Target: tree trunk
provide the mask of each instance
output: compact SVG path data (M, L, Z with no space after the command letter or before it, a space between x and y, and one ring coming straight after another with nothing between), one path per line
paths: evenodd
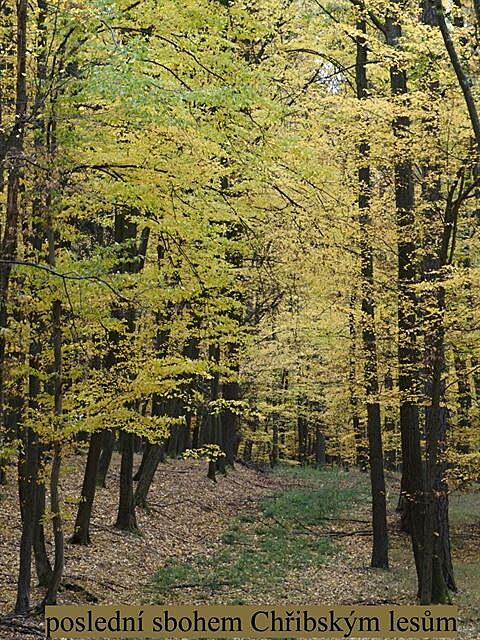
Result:
M18 614L24 614L28 612L30 604L31 560L35 524L36 502L36 492L35 487L37 479L38 463L38 447L35 434L29 429L25 429L23 433L23 439L24 456L19 465L19 487L20 505L22 517L22 528L19 552L19 565L15 611Z
M425 390L427 404L425 412L426 462L425 485L425 515L423 537L422 578L420 585L420 602L424 604L449 602L448 587L456 589L450 552L448 512L448 488L444 479L446 466L443 460L448 426L448 414L443 402L445 393L444 373L446 369L444 316L445 308L445 293L442 281L442 269L447 263L448 247L454 228L448 201L444 212L440 210L442 169L432 163L426 163L423 169L424 182L421 194L427 206L423 208L425 255L423 261L423 279L431 284L424 295L423 307L425 355L424 360L426 373ZM424 23L433 27L438 25L439 18L430 2L425 0L422 17ZM439 135L437 120L429 112L423 122L428 134L435 137ZM438 78L426 76L426 84L433 97L438 100L441 96Z
M356 342L357 338L356 325L354 310L356 302L356 296L351 294L350 299L349 324L349 336L350 340L349 355L349 385L350 403L352 415L352 428L354 437L356 452L356 463L363 472L368 468L368 462L366 438L365 430L361 422L359 414L359 402L357 389L356 372Z
M51 582L53 574L52 567L47 553L45 541L45 534L43 521L43 517L45 513L46 493L45 485L41 482L37 482L36 487L36 512L34 530L34 536L33 545L36 569L39 586L47 587Z
M379 391L375 321L373 254L371 243L370 191L371 185L369 161L370 147L366 140L359 144L359 151L361 166L358 170L359 196L358 201L361 240L362 312L362 336L365 364L364 369L367 412L367 431L369 447L369 463L372 498L372 515L373 539L371 567L388 568L388 533L386 511L386 492L383 463L383 454L380 407L378 396ZM367 62L366 21L364 17L357 22L357 30L363 35L357 37L356 72L357 98L361 100L367 99L368 89L366 69Z
M454 347L454 364L458 387L457 403L458 401L458 426L460 430L460 441L457 446L458 450L463 453L469 453L469 448L468 441L466 437L471 424L470 416L472 404L472 392L468 375L467 370L466 358L458 349Z
M297 417L298 448L298 460L302 466L306 465L307 461L307 429L308 425L305 417L299 413Z
M220 416L215 413L207 406L204 412L201 434L201 445L208 444L217 444L221 447L221 433ZM209 385L208 401L211 402L218 400L220 393L220 384L218 370L214 370ZM211 344L209 347L209 359L217 368L220 361L220 349L218 344ZM207 475L208 478L216 483L216 471L218 466L216 461L209 461Z
M315 463L317 467L326 464L326 440L321 428L321 425L317 424L316 427L315 452Z
M236 412L236 407L231 408L229 407L222 412L221 422L222 426L222 437L223 447L225 454L225 461L230 467L234 467L236 445L239 437L239 418ZM240 386L237 380L231 380L223 383L222 387L223 391L223 399L227 401L239 401L241 396L240 391Z
M10 278L12 263L17 254L17 238L19 223L19 197L25 122L27 106L27 26L28 4L27 0L16 0L16 72L15 101L15 120L10 134L4 142L0 160L2 166L8 153L9 158L9 166L7 186L7 201L3 235L0 244L0 439L5 425L5 397L6 331L8 324L8 298ZM7 462L0 458L0 475L3 479L5 475L4 467Z
M123 431L120 433L121 452L120 491L118 512L115 527L121 530L132 532L137 532L138 528L136 519L133 486L133 434Z
M414 187L411 161L406 151L401 150L395 162L394 172L397 235L398 241L398 351L400 410L400 425L402 448L402 472L406 513L410 530L419 586L421 581L420 552L422 545L424 515L423 510L423 469L421 453L419 416L416 398L418 391L418 366L416 296L414 288L416 277L416 249L414 241ZM406 72L395 64L390 67L391 92L394 97L407 93ZM393 122L393 132L401 147L406 146L405 137L409 134L410 120L408 115L397 115ZM396 19L388 15L386 21L386 42L395 50L398 46L401 29Z
M110 464L113 452L115 441L115 432L111 430L104 430L102 438L102 450L99 459L96 477L96 482L97 486L104 487L106 486L106 478Z
M54 544L54 559L52 575L43 604L48 605L55 604L64 569L64 538L59 489L59 484L61 464L61 444L57 441L54 445L54 450L50 480L50 499ZM54 411L55 419L59 420L63 414L63 369L62 346L62 304L60 298L52 301L52 340L54 356ZM50 227L49 234L49 263L55 268L55 246L54 231Z
M274 413L272 416L272 445L271 458L270 462L272 468L278 465L279 459L279 435L278 414ZM251 448L250 450L250 456L251 454Z
M384 427L385 433L392 435L396 434L395 424L390 407L388 405L385 408ZM399 465L398 466L397 452L390 447L387 451L385 457L385 467L391 470L397 470ZM384 379L384 387L387 392L393 390L393 379L390 371L388 371Z
M136 506L143 508L147 508L147 498L149 490L154 478L158 465L164 458L164 446L161 444L154 444L149 447L148 453L145 457L145 462L143 466L142 472L139 477L134 496L134 501Z
M136 472L133 477L133 481L138 481L142 475L149 452L152 446L150 442L149 443L148 441L144 443L144 448L143 450L141 462Z
M95 496L97 472L101 449L103 436L102 431L94 431L91 436L84 474L82 490L74 528L74 532L70 540L70 544L86 545L90 545L90 520Z
M50 496L52 515L52 522L54 537L54 543L55 553L52 577L47 589L47 593L44 600L44 605L52 605L56 604L58 590L61 582L64 566L64 539L59 490L59 483L61 463L61 456L60 445L56 443L52 465L50 488Z

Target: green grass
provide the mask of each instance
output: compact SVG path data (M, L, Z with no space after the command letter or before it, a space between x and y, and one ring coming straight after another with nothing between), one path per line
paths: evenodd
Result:
M473 490L465 493L453 492L449 499L449 508L451 519L454 524L472 524L480 522L480 487L475 486Z
M224 532L212 552L198 555L186 561L172 561L161 569L154 577L150 598L156 603L172 602L186 593L190 603L193 598L202 602L217 601L221 597L222 601L234 604L244 604L262 596L269 600L286 595L282 592L285 573L311 565L320 565L335 547L328 537L322 535L319 527L325 523L325 519L336 516L353 502L365 498L363 480L359 486L342 486L338 477L343 475L336 470L321 471L313 469L282 468L277 471L287 477L305 482L305 486L287 489L259 501L257 509L239 514Z

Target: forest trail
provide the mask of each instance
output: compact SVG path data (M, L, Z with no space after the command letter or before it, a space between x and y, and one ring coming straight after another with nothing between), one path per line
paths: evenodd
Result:
M398 487L398 476L389 476L389 521L392 563L391 572L369 568L370 554L368 476L355 470L347 472L329 468L323 470L292 468L273 473L260 473L239 465L225 477L220 475L216 485L206 478L205 462L170 460L159 467L151 492L149 511L138 510L141 535L127 534L114 529L119 458L115 455L106 489L100 489L92 523L92 545L88 547L67 546L65 576L59 604L133 604L143 602L186 604L205 603L244 604L268 602L282 603L363 604L407 604L413 601L414 576L411 564L405 565L405 558L410 559L409 539L398 532L394 508ZM470 616L462 621L460 640L478 639L480 607L478 576L478 524L474 525L472 516L478 508L478 493L452 500L453 532L462 589L456 601ZM6 587L0 594L0 614L13 609L15 595L16 552L20 528L18 513L9 511L13 496L5 496L0 515L1 544L0 579ZM69 459L63 488L72 517L68 518L68 535L72 530L75 499L81 482L82 454ZM24 622L38 632L33 634L20 627L0 626L0 638L29 640L39 636L41 618L30 618Z

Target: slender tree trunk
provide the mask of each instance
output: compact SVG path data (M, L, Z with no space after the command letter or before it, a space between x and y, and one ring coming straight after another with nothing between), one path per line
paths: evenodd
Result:
M96 477L96 482L97 486L104 487L106 486L106 479L112 456L116 437L114 430L104 430L102 437L102 450L99 459Z
M192 434L192 449L197 449L200 445L200 416L195 414L192 418L193 427Z
M61 582L64 566L64 539L59 490L59 483L61 464L61 453L60 444L55 444L50 483L50 496L52 515L52 522L54 538L54 546L55 550L53 570L51 578L44 601L44 605L52 605L56 604L58 590Z
M360 142L359 151L361 166L358 171L359 193L358 203L361 241L362 311L362 336L365 365L364 369L367 410L367 431L369 446L369 463L372 498L372 515L373 539L371 567L388 568L388 534L386 510L386 492L383 463L383 454L380 407L378 396L379 391L375 321L373 254L371 243L372 224L370 214L370 197L371 185L369 161L370 149L367 140ZM357 22L357 30L363 35L357 37L356 73L357 97L361 101L367 97L368 89L366 68L367 62L366 21L364 17Z
M300 412L297 417L298 448L298 460L302 466L306 465L307 461L307 432L308 426L307 419ZM301 411L301 407L299 403L298 411Z
M138 529L136 518L133 488L133 435L123 430L120 435L121 451L120 490L120 494L118 512L115 527L119 529L135 533Z
M272 468L278 465L279 459L279 423L278 414L274 413L272 416L272 447L271 458L270 462Z
M134 501L136 506L143 508L147 508L147 497L159 463L164 459L164 444L153 444L148 450L142 472L139 477L134 496Z
M391 438L395 435L396 427L395 422L388 402L385 408L384 425L384 430ZM397 454L396 449L392 449L392 442L390 445L385 455L385 467L391 470L398 470L398 465ZM384 387L386 392L393 391L393 379L390 370L385 374L384 381Z
M23 614L28 612L30 605L31 562L36 510L36 486L38 466L38 448L36 436L32 430L27 428L23 430L23 445L25 453L19 464L19 485L20 505L22 517L22 529L19 552L19 566L17 588L17 596L15 608L16 613Z
M141 477L144 470L147 458L148 458L149 452L152 446L150 442L148 442L148 441L144 443L144 448L143 450L141 462L136 472L133 477L133 481L138 481Z
M229 407L223 411L221 420L223 433L223 446L226 457L225 461L230 467L234 467L236 445L239 437L239 417L236 411L236 407L231 408ZM237 380L223 382L222 389L223 400L235 402L239 401L241 397L240 386Z
M251 439L245 439L243 453L243 459L245 462L249 462L252 460L252 456L253 442Z
M70 544L86 545L90 544L90 520L95 496L97 472L102 443L103 435L102 431L94 431L91 435L87 459L85 467L83 483L73 534L70 540Z
M6 330L8 326L8 298L12 261L17 255L17 238L19 223L19 198L22 156L27 105L27 27L28 5L27 0L16 0L16 52L15 121L8 139L3 139L2 152L0 156L0 161L3 165L7 155L9 163L7 186L7 195L6 212L3 235L0 242L0 438L3 438L3 432L6 425L5 415L6 339ZM0 476L4 480L5 474L4 467L7 462L2 459L0 463Z
M25 121L27 109L27 32L28 0L16 0L17 17L16 30L16 98L14 132L9 150L10 156L10 166L8 175L6 220L1 245L0 257L2 261L0 265L0 429L4 424L5 398L5 357L6 353L5 332L8 322L8 311L7 304L11 265L8 261L15 259L17 252L17 239L19 220L20 166L24 140ZM21 505L22 523L16 605L15 609L16 613L26 613L29 608L31 569L31 561L36 515L36 487L39 457L39 450L36 436L30 428L22 429L22 437L24 448L24 458L19 458L19 493Z
M34 531L34 539L33 544L36 570L39 586L48 586L52 578L52 569L46 548L45 539L45 529L43 519L45 513L46 491L44 481L38 480L35 485L36 495L35 505L36 509ZM41 366L41 354L42 350L40 339L41 333L45 328L38 313L34 310L30 315L29 371L28 386L29 408L32 412L38 410L38 396L41 390L39 374ZM44 235L38 227L34 227L35 231L32 235L32 243L34 250L40 251ZM39 458L38 463L40 469L44 448L39 446L38 451Z
M41 482L37 482L36 487L36 512L34 528L34 536L33 545L36 569L39 586L47 587L51 582L53 575L52 567L47 553L45 541L45 535L43 519L45 513L46 495L45 485Z
M321 425L317 423L316 427L315 450L315 463L317 467L326 464L326 442L325 437L322 431Z
M423 166L424 181L422 195L427 206L423 208L425 254L423 262L423 277L431 285L424 296L423 314L425 329L425 368L426 372L425 391L428 403L425 410L426 463L425 486L425 514L423 540L422 577L420 588L420 602L424 604L449 602L448 587L456 589L451 558L448 513L448 489L445 478L446 465L443 459L448 427L448 413L443 401L445 393L444 374L446 370L444 314L445 310L445 293L442 281L442 270L447 262L448 246L453 230L449 208L444 212L440 211L442 169L432 161ZM439 134L436 114L429 109L424 120L425 131L435 138ZM433 11L430 3L425 0L422 17L424 23L434 28L438 25L439 16ZM441 98L439 79L426 77L427 85L434 103Z
M220 416L214 413L207 406L204 417L203 422L202 444L217 444L221 447L221 433ZM208 399L211 402L218 400L220 393L220 384L218 371L214 371L210 381ZM209 345L209 359L217 368L220 361L220 347L216 344ZM216 472L218 465L216 461L210 460L208 466L207 477L216 483Z
M51 605L56 603L57 595L63 574L64 564L64 538L59 489L59 484L61 465L61 444L57 441L54 445L54 449L50 479L50 499L54 544L54 559L52 575L43 604ZM62 304L60 299L55 299L52 303L52 338L54 357L54 414L56 420L61 420L63 413L63 374L62 341ZM50 227L49 234L49 264L55 268L55 244L54 231Z
M419 586L421 582L420 550L422 546L424 514L423 507L423 493L424 487L420 437L419 413L416 399L418 394L418 366L416 296L413 288L416 280L416 248L414 240L414 187L411 161L406 152L402 150L395 161L394 173L397 235L398 240L398 341L399 390L400 394L400 425L402 448L402 475L406 512L410 529ZM394 97L407 94L406 72L394 63L390 69L391 92ZM401 147L405 146L411 121L407 115L400 114L393 120L393 132ZM386 33L387 43L395 50L398 46L401 30L398 20L388 15L386 21Z
M365 430L361 422L359 412L359 402L357 389L356 372L356 347L357 335L354 308L355 310L356 299L355 295L350 295L349 326L349 336L350 340L349 353L349 384L350 404L352 415L352 428L354 437L356 452L356 463L362 471L366 470L368 465L366 438Z
M469 453L469 448L468 442L464 436L468 431L471 425L472 392L468 375L465 355L461 353L459 349L454 347L454 363L457 380L458 388L458 425L463 440L457 446L458 450L463 453Z

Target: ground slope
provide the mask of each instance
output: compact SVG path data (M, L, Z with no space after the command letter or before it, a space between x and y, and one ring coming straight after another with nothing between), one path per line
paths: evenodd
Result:
M205 463L192 461L170 461L160 466L151 492L149 512L139 510L138 518L141 535L125 534L112 528L116 513L119 460L115 456L106 489L99 489L92 521L92 544L89 548L67 545L64 587L60 595L60 603L125 604L152 602L185 603L240 603L369 604L412 603L414 599L414 579L409 541L398 529L394 507L399 486L398 476L389 476L389 519L392 567L390 572L369 569L370 541L368 479L366 474L328 469L322 471L289 469L273 474L258 473L239 465L225 477L219 476L217 485L207 479ZM462 625L460 640L477 640L480 636L480 611L479 498L478 494L452 496L453 544L460 591L456 599L461 609ZM20 529L12 471L9 487L2 489L0 508L0 615L10 612L14 602L18 544ZM84 452L67 461L62 487L67 507L67 535L71 533L75 504L81 486ZM16 621L7 618L0 622L0 638L11 640L36 638ZM41 634L40 620L34 617L20 622ZM37 601L41 595L34 590L32 601Z

